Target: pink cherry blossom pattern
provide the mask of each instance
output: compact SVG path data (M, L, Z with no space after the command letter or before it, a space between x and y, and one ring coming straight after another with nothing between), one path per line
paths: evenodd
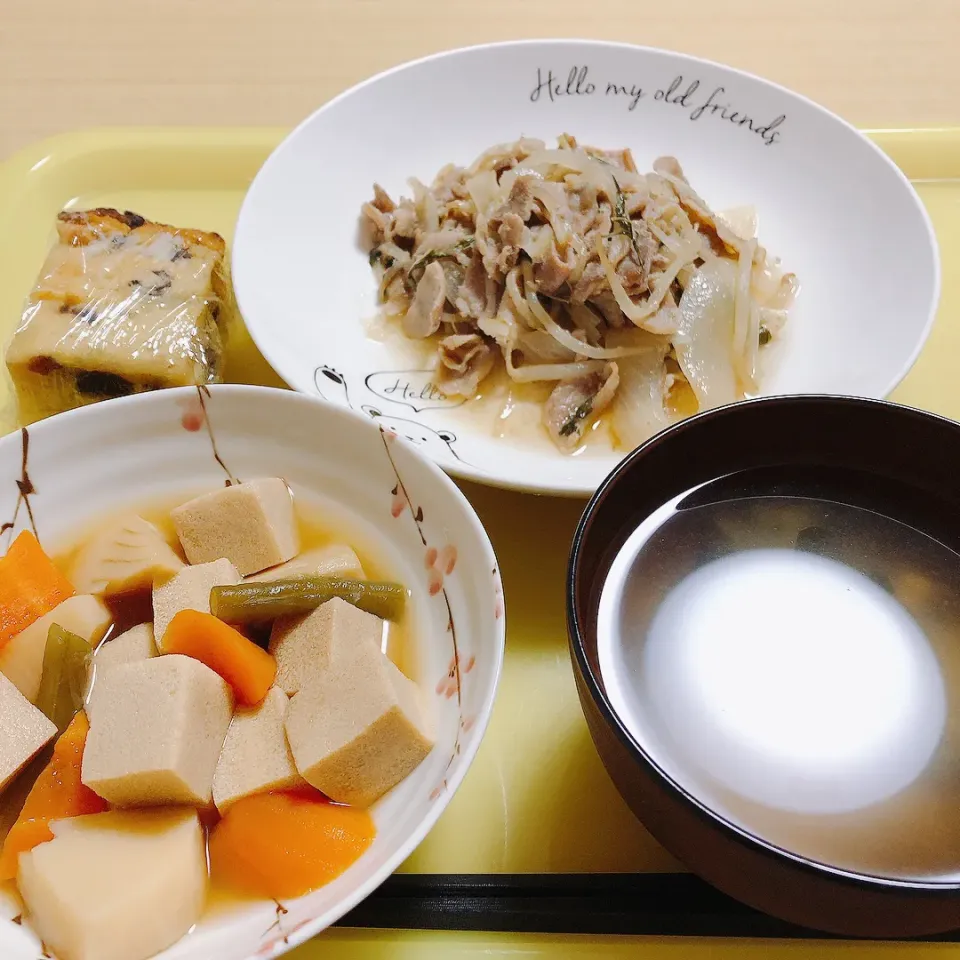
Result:
M427 547L424 558L428 573L428 592L433 597L443 589L445 576L450 575L454 570L457 559L457 551L455 545L449 544L438 550L431 546Z
M205 428L210 443L211 453L215 461L222 470L226 477L226 486L230 486L241 482L230 470L219 451L205 397L209 398L211 394L209 387L204 384L196 387L194 392L177 400L177 404L183 412L180 421L181 426L184 430L194 433L199 432Z
M504 614L504 608L501 581L497 573L496 566L492 570L494 578L495 606L494 613L497 620L501 619Z
M436 685L436 694L450 700L455 697L459 716L456 737L447 759L442 781L430 794L430 800L436 800L448 787L448 775L462 752L461 735L471 727L474 721L464 724L461 682L461 672L466 673L475 666L475 657L467 659L462 672L460 667L457 634L451 603L444 581L456 568L458 553L454 544L447 544L438 549L428 543L423 506L417 506L401 476L391 448L397 435L380 425L380 433L383 446L396 482L391 492L391 514L396 520L408 509L424 552L424 565L427 575L427 587L430 596L442 599L447 614L447 631L452 647L453 655L446 673ZM495 580L497 571L493 569Z
M178 405L183 412L181 416L181 427L188 432L198 432L204 427L206 417L204 407L198 394L192 394L188 397L178 400Z
M448 544L441 549L437 561L437 566L445 575L449 575L453 573L457 559L457 548L452 544Z
M408 506L407 499L400 490L399 486L395 486L391 492L392 496L390 509L391 515L394 519L398 518Z
M437 684L436 689L436 693L443 696L447 699L451 699L457 692L459 680L456 657L451 659L446 673Z

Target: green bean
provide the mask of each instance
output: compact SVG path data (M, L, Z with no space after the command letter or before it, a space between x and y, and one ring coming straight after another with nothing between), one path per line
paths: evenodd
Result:
M48 632L44 653L41 677L36 703L37 707L53 722L63 669L66 647L64 632L53 624Z
M78 711L83 708L88 673L89 659L92 653L90 645L80 637L54 623L49 629L46 643L39 691L36 705L57 727L59 732L63 732Z
M213 587L210 596L211 613L220 619L230 623L243 624L269 621L281 617L306 614L331 599L339 597L360 609L384 619L396 620L403 614L407 593L402 585L391 582L365 581L328 576L305 576L269 582L254 582Z

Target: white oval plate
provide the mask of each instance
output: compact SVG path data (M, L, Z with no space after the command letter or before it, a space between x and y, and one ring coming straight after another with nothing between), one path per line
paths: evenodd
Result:
M485 148L526 135L552 142L563 131L600 148L630 147L641 171L663 154L676 156L694 187L716 211L749 204L757 207L761 243L800 279L801 291L763 392L886 396L910 369L931 327L939 296L939 265L936 241L926 212L906 178L878 148L842 120L796 93L736 70L671 52L591 41L531 41L468 48L417 61L375 77L335 98L300 125L269 157L250 188L240 213L233 252L234 283L241 311L259 349L291 387L361 411L401 432L450 473L477 481L543 493L590 495L623 454L585 450L573 458L557 453L545 437L523 442L499 439L475 417L431 394L429 370L414 370L395 344L369 338L369 320L377 314L375 281L357 237L359 212L377 180L395 198L409 193L408 176L429 182L444 163L468 164Z
M493 706L504 650L504 614L501 582L493 550L476 514L454 484L429 460L370 419L289 391L256 387L216 386L204 395L192 388L160 391L93 405L49 419L0 440L0 519L15 524L12 535L34 524L43 545L54 548L87 529L96 518L149 502L223 484L227 471L237 477L283 475L303 502L328 508L326 514L370 544L411 590L417 637L416 676L436 724L436 747L413 773L371 809L379 832L370 849L339 878L308 896L276 904L271 900L222 910L202 919L196 930L157 957L163 960L235 960L276 957L329 926L383 882L413 851L443 811L474 758ZM40 960L42 948L28 926L12 922L21 907L0 883L0 956L5 960ZM25 503L20 489L33 490Z

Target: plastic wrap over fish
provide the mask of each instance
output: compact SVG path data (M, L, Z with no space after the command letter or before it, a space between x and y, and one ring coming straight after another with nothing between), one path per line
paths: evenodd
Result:
M6 351L6 363L15 387L21 422L28 423L62 411L96 401L166 387L204 384L221 381L229 288L226 272L224 240L218 234L152 222L134 212L102 208L59 213L56 223L58 242L51 248L23 310L21 321Z

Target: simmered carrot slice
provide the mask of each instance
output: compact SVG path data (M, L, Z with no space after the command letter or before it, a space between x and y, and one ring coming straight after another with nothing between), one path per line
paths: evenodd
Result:
M337 877L359 858L374 840L376 829L367 811L332 804L315 791L297 790L254 795L242 799L233 804L211 834L209 842L211 873L215 880L239 892L275 899L296 897L317 889Z
M80 711L74 718L54 746L52 757L30 790L21 813L5 839L0 856L0 881L16 878L18 856L41 843L54 839L48 824L53 820L102 812L108 808L106 802L81 782L82 757L89 726L85 712Z
M5 556L0 559L0 650L4 647L11 639L62 602L76 593L72 585L44 552L33 533L24 530L14 541Z
M182 654L197 659L219 674L233 689L238 703L245 706L256 705L263 700L275 680L277 668L275 658L227 624L207 613L193 610L182 610L174 616L163 635L161 648L165 654Z

